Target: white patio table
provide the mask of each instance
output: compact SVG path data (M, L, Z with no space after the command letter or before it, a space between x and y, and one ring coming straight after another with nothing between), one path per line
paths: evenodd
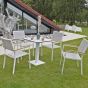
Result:
M39 59L40 51L39 53L40 44L43 43L47 42L51 42L51 40L49 39L40 39L42 38L39 39L35 38L32 40L29 38L25 38L31 42L34 42L35 44L35 60L31 60L30 63L36 66L46 63L40 60Z

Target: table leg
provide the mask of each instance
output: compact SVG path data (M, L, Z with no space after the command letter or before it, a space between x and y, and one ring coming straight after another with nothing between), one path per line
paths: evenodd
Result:
M39 59L39 47L40 43L38 42L37 41L36 46L35 57L35 63L38 63Z
M35 55L35 60L30 61L30 63L36 66L39 65L46 63L40 60L39 59L39 52L40 54L39 49L40 42L36 42L36 46Z

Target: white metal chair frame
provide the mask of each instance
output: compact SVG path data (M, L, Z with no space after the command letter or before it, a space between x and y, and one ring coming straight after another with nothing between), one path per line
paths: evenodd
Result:
M51 36L52 41L51 39L52 46L52 52L51 61L53 61L54 54L53 56L54 51L54 47L53 47L55 44L59 44L61 52L62 50L62 40L64 35L61 33L57 31L54 31L52 37Z
M5 52L4 50L4 56L3 69L5 68L6 58L6 56L10 57L14 59L13 68L12 74L13 73L14 75L16 64L16 60L20 57L27 55L29 55L29 62L30 60L30 45L29 48L29 53L26 52L21 49L24 49L20 47L19 49L17 48L15 48L15 47L12 40L10 39L2 38L2 41ZM29 64L29 68L31 68L30 62Z
M68 45L63 45L62 54L62 55L64 59L63 60L62 69L61 73L63 74L64 68L65 60L68 59L79 61L80 61L81 69L81 75L83 75L83 63L82 65L83 60L82 62L83 56L84 56L86 51L88 47L88 40L84 39L81 41L81 43L78 47L73 45L74 46L70 45L72 46ZM73 51L64 51L64 47L66 46L73 47L77 48L77 51L76 52L72 50ZM61 58L62 58L62 57L61 56Z
M55 44L59 44L60 48L61 51L62 49L62 41L64 34L61 33L57 31L53 31L53 34L45 35L43 35L43 38L44 42L42 43L46 42L50 42L52 46L51 51L51 61L53 61L54 53L54 46ZM44 40L44 38L46 38L50 40L48 41ZM42 47L41 46L41 51L42 51ZM42 56L42 52L41 53Z

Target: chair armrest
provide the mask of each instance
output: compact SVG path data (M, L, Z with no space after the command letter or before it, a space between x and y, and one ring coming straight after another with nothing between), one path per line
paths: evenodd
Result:
M69 44L64 44L63 47L68 46L69 47L78 48L78 46Z
M81 55L88 55L85 53L77 52Z
M78 47L74 45L69 44L66 44L62 45L62 51L71 52L73 52L77 53L77 51ZM65 47L70 47L72 49L65 50ZM74 50L75 49L77 50Z
M66 52L71 53L79 53L75 50L66 50Z
M13 48L14 47L13 51L22 50L24 50L26 48L30 48L30 44L28 47L28 45L26 46L22 46L17 44L14 44Z
M13 41L12 39L13 43L21 43L27 41L26 39L13 39Z
M12 40L12 43L15 45L20 45L22 41L18 40Z

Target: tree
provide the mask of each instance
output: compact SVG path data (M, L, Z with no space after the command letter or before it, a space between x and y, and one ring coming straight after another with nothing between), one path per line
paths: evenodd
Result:
M80 21L80 23L83 21L87 20L88 22L88 20L84 18L88 18L88 8L85 8L85 5L86 1L84 0L23 0L23 1L31 6L32 6L33 10L34 9L45 16L52 20L56 20L57 23L57 21L61 22L66 23L64 22L71 24L72 26L75 22L76 21Z

